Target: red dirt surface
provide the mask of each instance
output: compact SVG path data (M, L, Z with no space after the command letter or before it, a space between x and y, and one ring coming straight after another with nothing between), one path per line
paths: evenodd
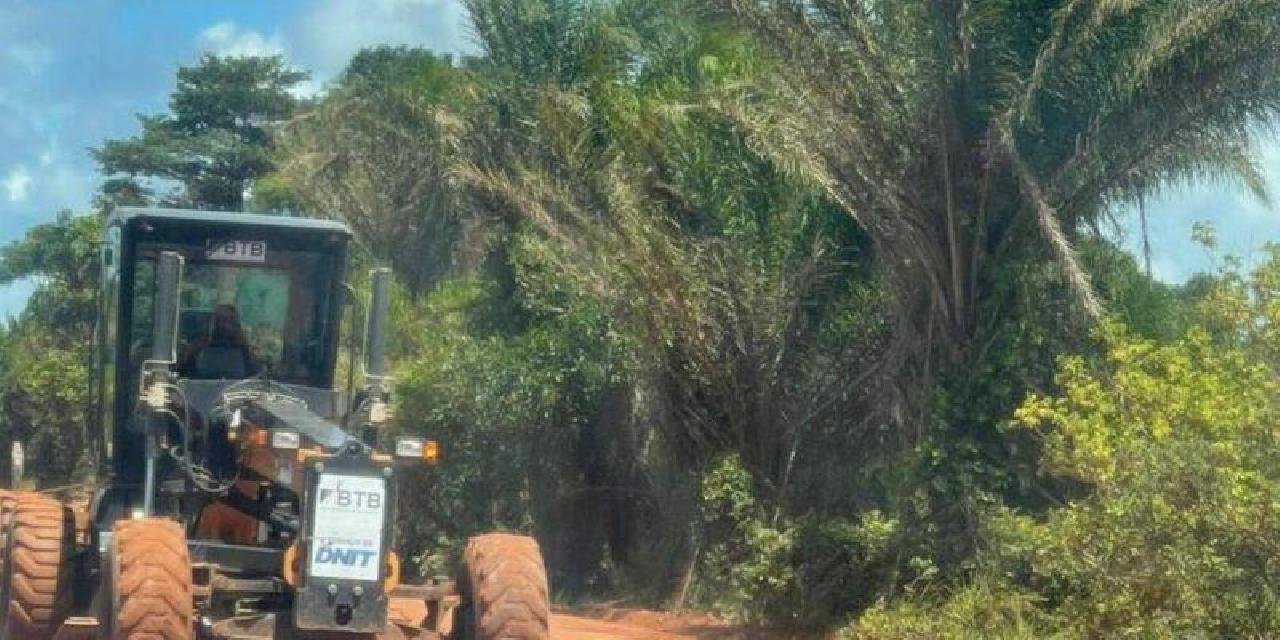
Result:
M583 611L559 612L553 617L551 627L553 640L781 640L799 637L791 635L735 626L706 613L676 613L618 609L597 609Z
M551 640L819 640L820 636L804 636L742 627L730 624L712 615L697 612L677 613L601 607L587 609L555 612L551 621ZM408 621L422 619L426 612L420 603L404 600L392 600L392 618Z

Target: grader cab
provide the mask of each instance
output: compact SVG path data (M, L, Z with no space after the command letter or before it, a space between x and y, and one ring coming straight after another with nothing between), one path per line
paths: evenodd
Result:
M548 639L549 595L543 559L533 539L509 534L480 535L467 543L457 579L411 580L404 570L395 539L400 478L409 466L437 464L439 445L409 436L386 442L389 395L384 355L389 275L373 272L362 361L363 380L357 391L335 389L342 320L354 308L345 277L350 231L337 222L247 214L120 208L109 218L102 250L102 288L93 385L101 476L91 505L81 510L31 491L0 492L0 639L103 638L116 639L425 638L540 640Z

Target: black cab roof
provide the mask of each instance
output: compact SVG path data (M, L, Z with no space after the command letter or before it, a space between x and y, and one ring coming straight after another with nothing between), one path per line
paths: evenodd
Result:
M348 236L352 233L346 224L334 220L251 213L147 207L117 207L108 218L108 227L117 224L124 226L134 221L151 220L174 222L184 222L226 225L239 225L283 229L292 229L340 233Z

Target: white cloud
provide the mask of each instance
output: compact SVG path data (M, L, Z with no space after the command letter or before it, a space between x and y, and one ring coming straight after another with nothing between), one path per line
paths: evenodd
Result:
M424 47L438 52L461 53L474 51L467 39L467 16L461 0L321 0L311 4L281 31L277 30L269 37L228 20L206 27L196 39L200 52L222 55L284 55L291 65L311 73L311 78L300 83L290 91L295 97L308 98L318 95L344 68L354 54L363 48L380 45Z
M474 50L467 38L467 16L460 0L323 0L312 5L307 13L302 15L296 29L297 63L313 71L315 78L322 82L333 78L343 69L353 54L363 48L382 44L420 46L440 52L459 53Z
M269 38L256 31L241 28L231 21L224 21L215 24L202 31L197 38L197 44L201 52L224 56L266 56L283 54L285 49L280 34L275 32Z
M20 202L26 200L32 180L30 173L24 165L18 165L10 170L2 184L7 192L7 197L10 202Z
M284 55L291 66L311 73L311 77L293 88L290 93L300 98L315 97L343 70L353 55L363 48L380 45L424 47L442 53L470 53L475 51L468 39L469 28L462 0L320 0L311 4L291 23L267 36L229 20L218 22L204 29L196 39L199 52L227 56Z
M308 99L316 97L324 90L324 83L313 76L300 82L292 87L288 90L290 94L299 99Z

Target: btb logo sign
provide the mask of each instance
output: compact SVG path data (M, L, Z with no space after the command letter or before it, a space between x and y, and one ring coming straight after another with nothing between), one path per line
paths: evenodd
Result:
M317 577L370 581L378 580L381 565L385 517L389 502L385 481L381 477L321 474L310 498L314 500L313 517L310 525L312 545L310 553L311 575Z
M320 488L320 504L327 507L350 508L364 510L380 510L383 496L380 492L368 491L349 491L339 487L338 489Z

